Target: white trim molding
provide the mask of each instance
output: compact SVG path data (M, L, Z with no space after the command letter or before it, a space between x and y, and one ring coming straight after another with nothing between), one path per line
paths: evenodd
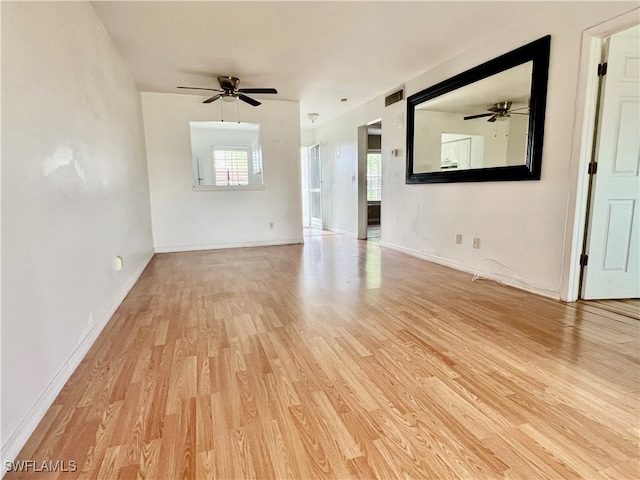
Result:
M358 235L352 232L347 231L336 228L327 228L326 230L332 231L332 232L346 236L352 238L358 239Z
M194 251L226 249L235 248L259 247L298 244L305 243L302 236L297 238L272 241L237 242L231 242L215 244L206 244L184 245L158 247L154 248L156 253L170 253Z
M450 260L413 249L408 248L386 242L381 241L379 246L386 248L447 267L470 274L474 276L478 273L477 268L469 266ZM516 278L511 278L508 286L539 295L555 300L560 300L559 294L548 290L536 288L521 281ZM503 283L504 279L489 273L483 272L481 278Z

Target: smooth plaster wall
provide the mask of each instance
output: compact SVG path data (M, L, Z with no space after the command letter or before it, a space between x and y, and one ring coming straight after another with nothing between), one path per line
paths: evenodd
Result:
M260 124L264 178L264 188L256 190L193 191L189 121L221 121L220 104L201 104L206 97L176 94L142 93L144 124L149 170L149 180L155 249L160 252L296 243L302 242L301 178L299 104L295 102L262 100L262 106L252 107L240 102L240 121ZM237 108L235 104L222 104L225 121L237 121ZM270 221L274 222L274 229L269 228Z
M363 169L358 170L358 127L365 126L375 120L380 118L384 105L384 99L380 97L373 100L332 121L319 125L315 131L315 143L320 143L320 151L322 171L323 222L324 228L353 237L357 237L358 231L358 188L366 188L366 165L362 165ZM384 134L382 142L384 150Z
M316 127L316 141L321 142L331 189L327 194L330 210L326 223L329 228L350 233L357 232L357 189L350 180L355 170L355 149L357 145L357 128L374 118L382 116L382 145L383 163L381 245L470 272L478 268L501 279L505 273L513 278L513 285L555 298L566 298L567 285L563 281L565 260L569 257L565 250L573 225L572 200L569 195L576 183L571 164L575 122L582 122L573 114L584 99L577 91L582 35L586 29L636 8L636 4L628 2L553 2L540 4L539 14L520 22L516 21L502 33L404 83L405 97L548 34L552 35L541 181L405 185L406 127L398 128L398 115L406 115L406 102L399 102L384 109L382 96L335 120ZM470 243L473 237L481 238L481 249L473 249ZM463 235L463 245L454 244L457 232ZM396 158L390 155L391 149L400 149L402 155ZM343 153L341 159L335 154L339 147Z
M140 97L127 70L90 5L84 2L2 2L2 362L2 464L13 459L153 254L147 174ZM124 269L115 272L115 255L124 258Z

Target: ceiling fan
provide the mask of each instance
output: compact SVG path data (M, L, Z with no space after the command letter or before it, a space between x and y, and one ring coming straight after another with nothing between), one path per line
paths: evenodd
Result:
M516 109L511 109L512 102L506 101L504 102L495 103L493 107L486 110L492 113L487 113L468 116L464 116L464 120L468 120L485 117L491 117L486 121L490 122L494 122L499 119L511 117L511 114L528 115L528 113L518 112L518 110L528 110L529 107L525 107Z
M240 81L237 77L229 76L218 76L217 78L220 85L220 89L196 87L187 87L179 86L176 88L187 89L193 89L220 92L205 100L203 103L211 103L220 98L224 100L231 101L238 99L243 101L253 106L258 106L262 103L244 94L278 94L277 90L274 88L238 88Z

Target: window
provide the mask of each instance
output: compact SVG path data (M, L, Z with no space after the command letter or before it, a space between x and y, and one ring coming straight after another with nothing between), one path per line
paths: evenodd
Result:
M253 173L258 174L262 173L262 154L260 146L258 139L252 143L252 155Z
M260 124L228 122L190 122L190 126L193 185L193 191L264 190L263 173L263 159L260 135Z
M249 173L248 150L244 148L220 147L213 148L213 155L215 178L215 186L242 185L249 185Z
M381 201L381 160L382 156L380 152L369 152L367 155L367 201Z

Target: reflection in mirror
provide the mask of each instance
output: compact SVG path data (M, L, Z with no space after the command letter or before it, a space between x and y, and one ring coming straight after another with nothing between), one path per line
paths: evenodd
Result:
M260 188L263 184L262 154L260 139L260 125L251 123L211 122L190 122L193 180L194 189L225 189Z
M407 100L406 184L430 183L529 180L540 180L541 172L548 71L551 36L545 36L409 96Z
M419 104L415 106L414 127L414 173L460 170L517 165L525 165L529 117L529 108L533 62L530 61Z

